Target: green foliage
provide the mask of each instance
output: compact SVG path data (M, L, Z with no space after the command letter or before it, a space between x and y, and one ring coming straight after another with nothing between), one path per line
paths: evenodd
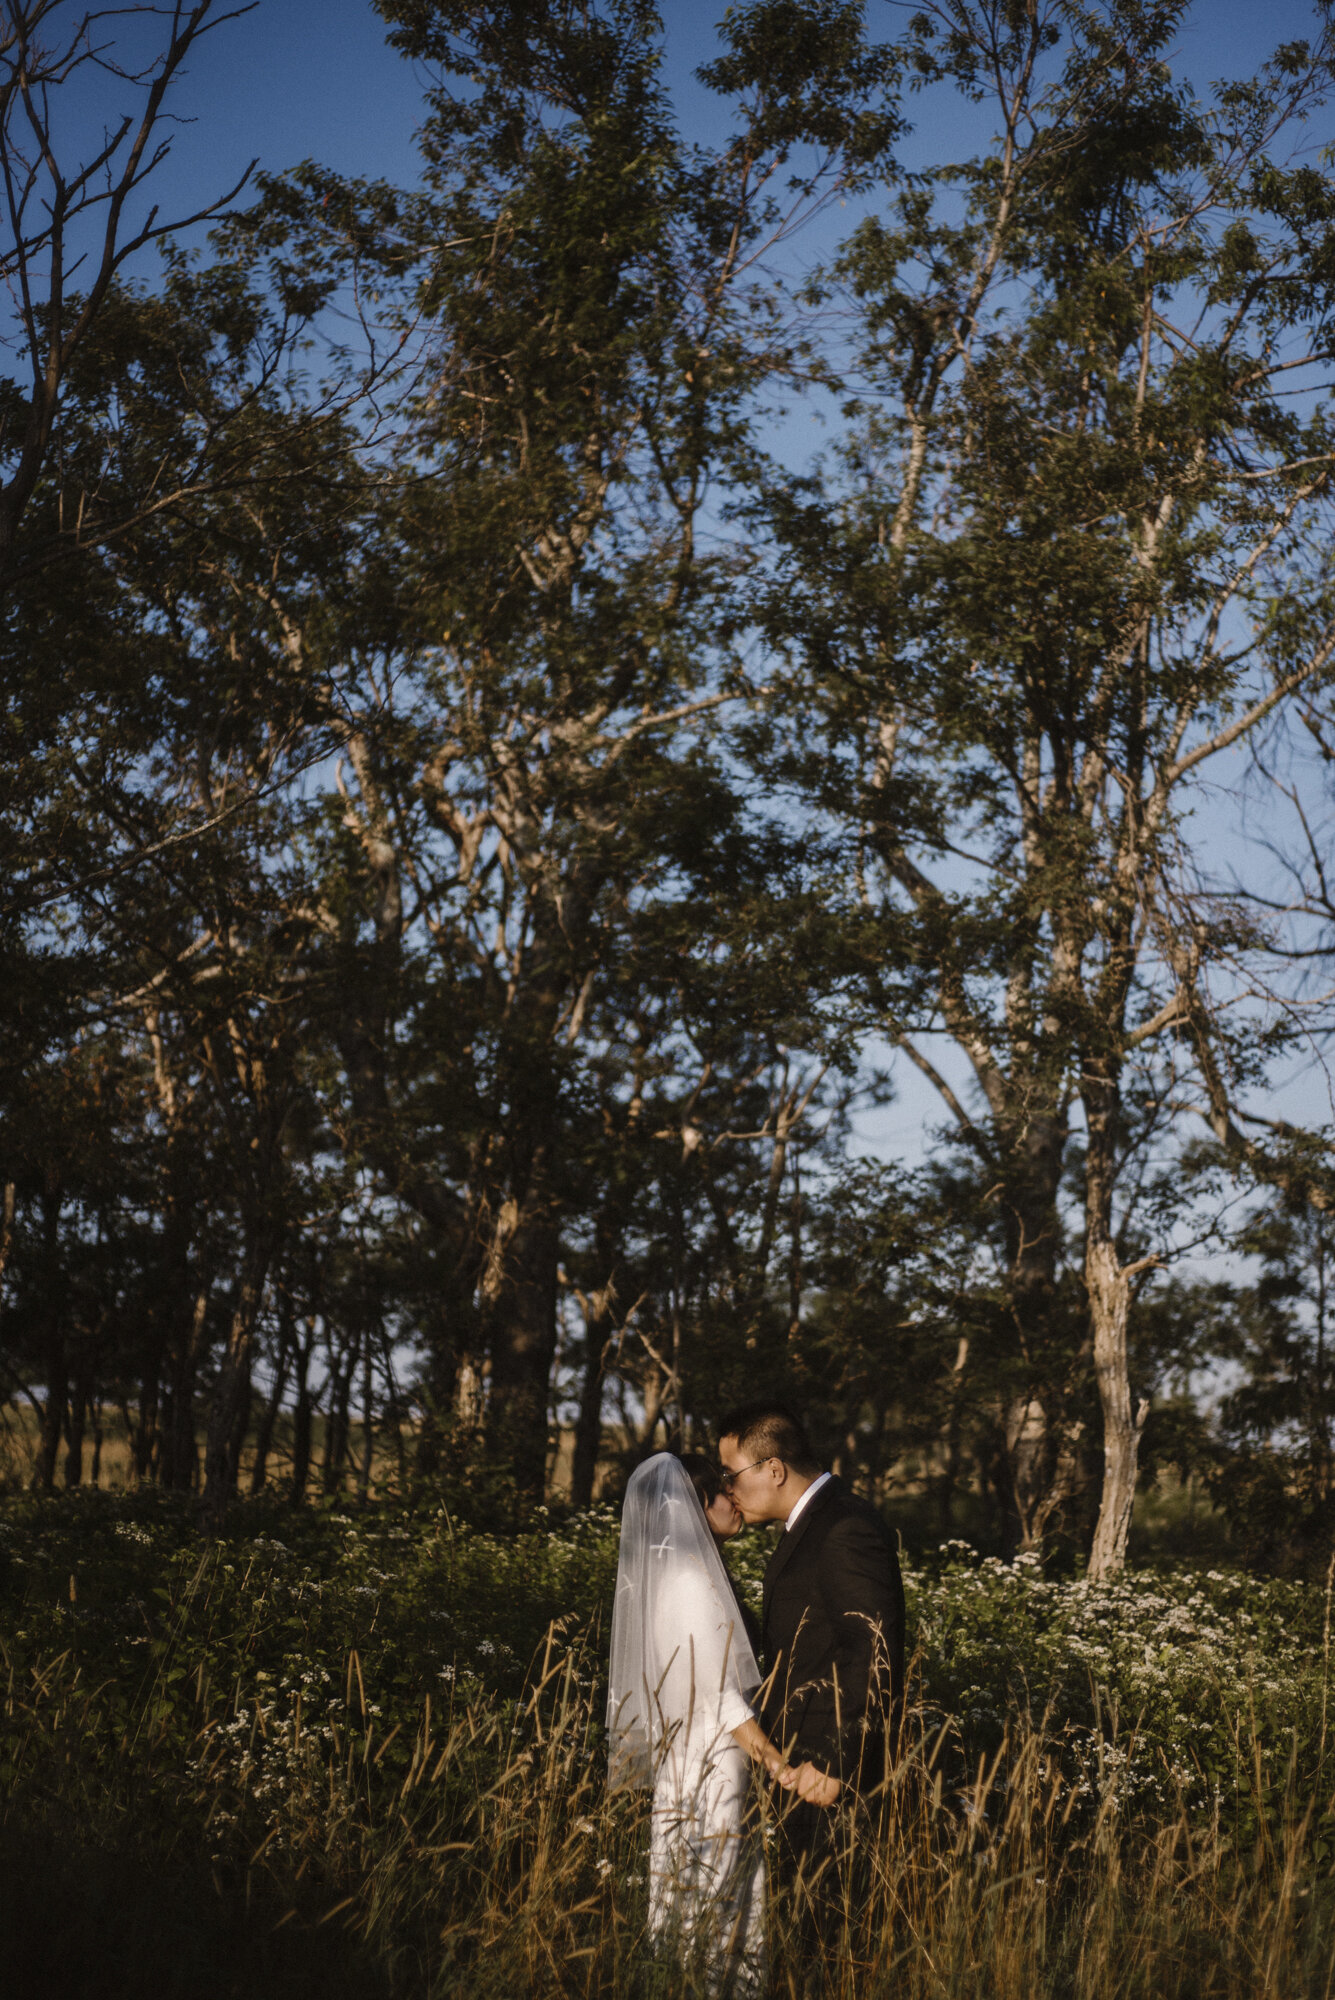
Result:
M257 1505L225 1540L201 1547L180 1512L151 1494L116 1503L93 1496L7 1506L0 1527L4 1702L0 1725L0 1842L11 1905L7 1950L31 1991L79 1990L96 1962L108 1996L194 1989L212 1997L278 1978L295 1994L559 1992L617 1993L695 1992L691 1977L647 1955L643 1935L646 1825L640 1800L605 1797L600 1733L608 1605L616 1572L616 1517L604 1510L508 1537L477 1530L436 1508L285 1513ZM1258 1987L1216 1936L1214 1995L1305 1992L1329 1945L1326 1883L1335 1851L1325 1800L1329 1604L1320 1594L1222 1571L1141 1573L1104 1587L1046 1579L1035 1561L1004 1565L952 1544L907 1572L915 1679L905 1751L880 1830L861 1829L848 1950L822 1965L826 1993L903 1991L944 2000L983 1962L993 1995L1099 1994L1136 1907L1142 1972L1168 1967L1189 1936L1201 1950L1222 1905L1285 1939L1276 1961L1290 1985ZM182 1899L195 1944L174 1916L123 1965L107 1947L132 1938L154 1899ZM766 1550L757 1537L731 1548L742 1588L757 1592ZM1265 1890L1272 1851L1292 1870L1289 1929ZM782 1898L771 1914L777 1962L802 1964ZM1074 1949L1092 1954L1084 1983L1069 1984ZM1191 1860L1179 1875L1167 1860L1182 1839ZM1211 1885L1198 1906L1191 1868Z
M219 1744L248 1771L277 1756L299 1710L315 1744L336 1742L350 1725L407 1733L427 1697L442 1716L479 1698L512 1712L557 1631L597 1683L615 1575L619 1524L609 1508L502 1534L475 1527L442 1508L281 1511L255 1502L223 1541L200 1546L185 1510L151 1494L116 1502L89 1493L64 1502L9 1502L0 1525L5 1650L17 1686L63 1654L95 1695L103 1727L124 1731L142 1707L185 1755L203 1719L228 1710ZM911 1642L924 1728L949 1727L966 1769L998 1749L1005 1729L1024 1717L1053 1735L1077 1798L1113 1781L1126 1809L1235 1807L1252 1778L1238 1764L1240 1742L1255 1726L1268 1783L1281 1783L1296 1742L1313 1756L1322 1724L1327 1601L1306 1587L1221 1569L1144 1571L1104 1584L1046 1578L1036 1557L983 1559L957 1541L905 1568ZM749 1535L729 1548L729 1563L756 1607L769 1538ZM279 1812L276 1789L251 1796ZM248 1834L267 1824L245 1808Z

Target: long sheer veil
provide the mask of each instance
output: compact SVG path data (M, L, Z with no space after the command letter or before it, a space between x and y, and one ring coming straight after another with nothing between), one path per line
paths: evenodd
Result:
M762 1680L726 1571L689 1478L676 1456L661 1452L643 1463L630 1478L624 1502L615 1603L612 1622L608 1709L609 1787L652 1785L663 1753L670 1744L707 1751L722 1732L735 1728L752 1713L750 1699Z

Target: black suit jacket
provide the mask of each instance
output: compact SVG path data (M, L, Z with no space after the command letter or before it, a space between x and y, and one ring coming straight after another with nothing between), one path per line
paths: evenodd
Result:
M806 1760L854 1785L877 1770L886 1729L894 1741L904 1678L904 1596L895 1542L877 1511L833 1478L810 1500L793 1528L782 1533L765 1572L763 1626L765 1665L769 1681L760 1721L769 1735L786 1749L792 1763Z

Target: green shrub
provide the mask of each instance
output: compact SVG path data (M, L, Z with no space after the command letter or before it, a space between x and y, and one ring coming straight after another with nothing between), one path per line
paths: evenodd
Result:
M186 1512L157 1495L14 1503L0 1517L0 1655L6 1699L0 1734L0 1846L11 1964L24 1966L24 1994L269 1994L683 1993L682 1973L654 1962L644 1946L644 1801L605 1795L601 1728L607 1616L616 1571L617 1522L607 1509L502 1535L460 1523L443 1509L242 1513L226 1540L199 1543ZM1325 1592L1222 1570L1135 1572L1106 1585L1046 1578L1032 1559L1007 1565L952 1543L906 1574L914 1668L908 1750L872 1822L856 1824L845 1947L821 1972L830 1994L1196 1994L1326 1992L1335 1835L1326 1744L1329 1606ZM757 1600L767 1548L755 1537L729 1551L742 1588ZM186 1927L193 1942L174 1953L162 1941ZM792 1913L782 1898L772 1914L778 1937Z

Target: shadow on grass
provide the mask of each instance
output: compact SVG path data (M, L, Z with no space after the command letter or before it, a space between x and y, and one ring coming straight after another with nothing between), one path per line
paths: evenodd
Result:
M395 1990L384 1964L373 1959L338 1922L284 1909L245 1883L219 1884L205 1860L168 1859L131 1837L112 1844L91 1844L74 1828L67 1839L12 1818L0 1824L0 1986L16 2000L151 2000L312 2000L380 2000Z

